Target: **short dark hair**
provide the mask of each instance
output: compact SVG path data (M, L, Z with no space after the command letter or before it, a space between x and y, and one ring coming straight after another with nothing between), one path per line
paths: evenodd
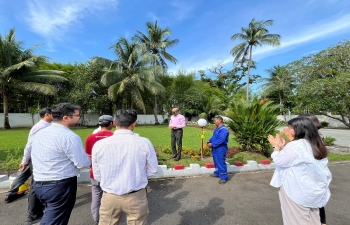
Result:
M215 114L214 119L218 119L222 121L220 122L224 122L222 117L220 115L216 115Z
M302 117L310 119L314 124L318 130L322 128L322 126L318 119L315 115L307 113L308 114L302 114L297 117Z
M71 103L60 103L58 104L53 106L52 109L51 113L55 121L61 121L64 116L70 116L74 114L75 110L80 110L80 106L75 105Z
M40 118L44 118L45 114L47 113L51 114L52 109L48 107L46 107L42 109L39 111L39 114Z
M294 140L305 139L310 143L313 153L314 158L319 160L327 157L328 153L326 148L323 142L322 141L317 129L313 122L309 119L304 117L297 117L288 121L288 125L292 127L293 127L295 133L294 138Z
M118 127L127 128L131 126L135 121L136 123L137 118L137 114L135 110L129 109L118 109L116 112L116 124Z

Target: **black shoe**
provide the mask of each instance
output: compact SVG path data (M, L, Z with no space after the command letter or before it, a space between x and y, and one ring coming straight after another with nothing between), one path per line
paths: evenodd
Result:
M224 184L228 181L226 180L224 180L220 179L219 182L219 184Z
M179 161L180 159L179 158L175 158L175 161Z
M171 157L172 158L176 158L178 156L176 154Z
M208 175L211 177L218 178L220 177L213 174Z

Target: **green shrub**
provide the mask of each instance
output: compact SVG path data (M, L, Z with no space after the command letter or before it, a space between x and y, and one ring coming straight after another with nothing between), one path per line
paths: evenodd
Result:
M277 133L276 128L282 125L284 123L276 118L279 113L279 105L273 105L273 102L265 99L259 101L257 98L254 98L252 102L248 102L244 100L234 102L226 113L226 114L232 121L227 122L228 127L234 132L236 140L241 146L243 150L254 152L258 152L266 155L271 147L267 139L269 134L273 135Z
M334 143L336 140L337 139L332 137L326 136L324 140L325 144L328 145L334 145Z
M168 124L169 123L169 119L167 118L166 117L163 121L163 124Z
M322 127L326 127L330 124L328 122L324 121L322 121L321 124Z
M21 162L23 153L23 150L19 148L16 149L11 151L9 150L7 150L7 156L5 160L1 162L0 167L2 170L6 171L9 176L12 172L13 172L17 171Z
M204 113L200 113L198 116L199 119L207 119L207 114L203 112Z
M260 163L260 160L264 159L268 159L266 157L258 153L254 153L245 151L246 152L240 152L236 154L235 155L233 158L226 160L231 164L232 164L236 161L240 161L244 163L245 164L247 164L247 160L252 160L258 162L256 163Z

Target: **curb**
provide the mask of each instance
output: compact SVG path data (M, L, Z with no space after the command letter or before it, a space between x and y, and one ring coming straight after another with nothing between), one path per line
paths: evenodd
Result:
M157 173L153 176L149 177L150 179L157 178L183 177L197 176L199 175L212 174L215 170L215 168L208 168L205 166L212 167L207 165L202 167L198 164L192 164L188 167L184 167L183 164L178 164L173 168L169 168L165 165L158 165L158 169ZM252 160L247 160L247 164L243 164L243 166L239 166L231 165L226 162L227 166L227 173L235 173L253 171L271 170L275 169L275 163L267 164L258 164L257 162ZM90 174L89 169L84 169L78 176L78 183L90 183ZM5 180L0 182L0 188L9 188L12 180L13 179L9 180L6 175L1 175L0 177L6 176Z

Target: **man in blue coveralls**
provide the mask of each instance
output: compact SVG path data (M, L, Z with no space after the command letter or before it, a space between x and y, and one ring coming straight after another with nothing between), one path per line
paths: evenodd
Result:
M228 142L229 132L227 128L225 126L223 122L223 118L222 117L218 115L214 117L214 122L217 127L215 129L213 135L209 140L206 145L211 148L212 148L212 154L214 162L215 168L215 170L213 176L218 177L220 178L219 183L220 184L224 184L226 183L228 178L227 171L226 159L226 155L228 148Z

